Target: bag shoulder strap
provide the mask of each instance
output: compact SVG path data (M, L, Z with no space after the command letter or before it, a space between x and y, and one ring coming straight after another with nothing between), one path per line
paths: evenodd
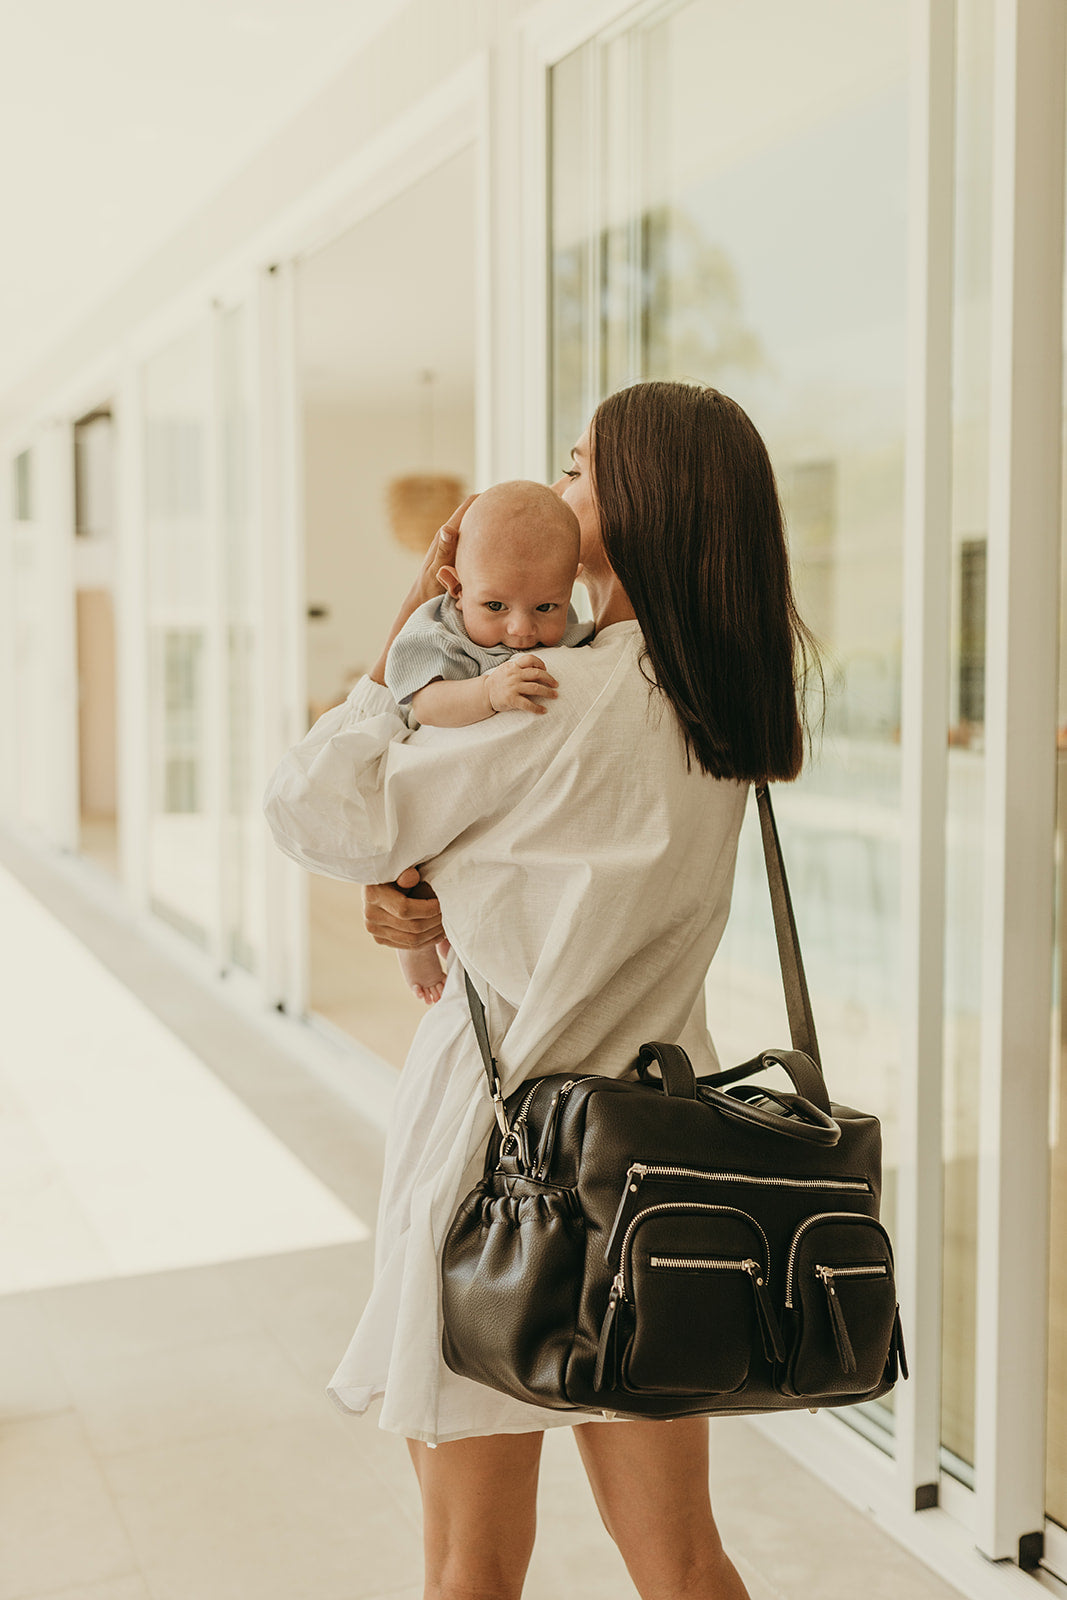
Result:
M794 1050L802 1051L821 1069L821 1059L783 857L767 784L756 786L756 792L763 848L791 1040Z
M791 1040L794 1050L804 1052L821 1072L821 1060L783 857L768 788L764 784L755 786L762 841ZM467 998L498 1124L505 1138L509 1132L496 1062L491 1049L484 1005L466 970L464 974ZM713 1082L736 1078L752 1064L735 1068L701 1081Z
M495 1115L501 1132L506 1138L510 1132L505 1110L496 1060L492 1053L484 1005L468 973L464 970L465 989L476 1037L487 1078Z

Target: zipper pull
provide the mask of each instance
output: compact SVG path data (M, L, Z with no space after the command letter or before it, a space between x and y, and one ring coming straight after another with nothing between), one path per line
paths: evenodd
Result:
M533 1176L544 1181L553 1152L556 1124L561 1107L574 1086L574 1080L567 1080L556 1093L547 1112L537 1151Z
M648 1171L647 1165L635 1162L629 1167L627 1175L628 1182L627 1186L630 1193L636 1193Z
M621 1272L614 1279L599 1340L594 1375L594 1390L598 1392L605 1388L617 1388L619 1329L619 1304L625 1298Z
M895 1308L887 1366L889 1381L895 1383L898 1377L898 1365L900 1374L906 1380L909 1376L898 1304Z
M510 1172L513 1168L516 1172L529 1173L530 1167L527 1128L524 1120L520 1117L511 1126L508 1132L500 1141L498 1161L501 1169Z
M857 1371L856 1358L848 1332L843 1311L833 1283L834 1273L833 1268L816 1265L815 1274L822 1281L826 1294L831 1323L838 1355L842 1369L847 1373Z
M743 1262L744 1269L750 1278L754 1294L764 1353L768 1362L785 1360L786 1352L782 1332L758 1261L750 1258Z

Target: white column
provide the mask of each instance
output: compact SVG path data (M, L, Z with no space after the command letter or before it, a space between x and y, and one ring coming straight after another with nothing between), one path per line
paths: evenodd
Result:
M900 1149L895 1244L897 1283L912 1378L896 1389L896 1475L902 1509L919 1509L934 1502L939 1475L941 1330L942 1164L942 1065L951 501L955 7L951 0L912 0L909 219L908 375L905 495L902 699L901 1020Z
M304 550L302 428L296 370L295 263L286 262L261 276L256 290L254 327L259 385L258 426L252 456L260 480L258 492L262 513L262 556L265 726L263 737L266 776L289 747L299 741L307 730L306 653L306 588ZM264 823L268 851L265 866L266 907L264 993L269 1004L279 1004L296 1017L306 1012L308 997L308 893L306 873L275 850Z
M988 575L984 944L979 1176L976 1427L976 1541L992 1559L1033 1554L1044 1520L1048 1210L1048 1094L1050 1061L1061 436L1065 32L1067 16L1062 0L997 0L995 52L990 495Z

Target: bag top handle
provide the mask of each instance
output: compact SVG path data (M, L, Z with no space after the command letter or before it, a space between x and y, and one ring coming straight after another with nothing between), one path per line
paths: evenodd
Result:
M782 851L767 784L758 784L756 793L762 841L792 1048L808 1056L822 1077L821 1060ZM464 972L466 992L498 1125L506 1139L510 1132L505 1111L496 1061L492 1054L484 1006L469 975ZM732 1069L714 1077L726 1079L746 1069Z

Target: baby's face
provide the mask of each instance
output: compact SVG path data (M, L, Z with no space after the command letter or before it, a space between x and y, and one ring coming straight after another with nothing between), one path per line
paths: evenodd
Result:
M462 534L458 544L456 568L460 582L460 592L455 596L467 634L473 642L486 648L501 644L522 651L559 644L566 629L568 607L577 569L575 560L555 549L526 556L519 561L503 542L499 548L483 547L464 558Z

